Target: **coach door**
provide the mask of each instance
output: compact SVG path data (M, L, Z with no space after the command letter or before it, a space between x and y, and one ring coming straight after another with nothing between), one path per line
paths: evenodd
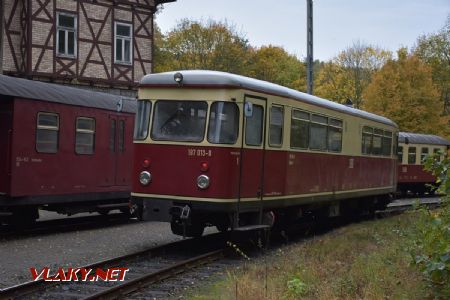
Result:
M110 115L110 130L109 151L111 174L111 180L110 180L113 185L128 185L128 174L130 170L128 166L129 162L126 158L126 153L130 151L126 144L126 117L114 115Z
M11 157L12 127L12 116L13 110L12 101L8 101L0 98L0 195L4 194L9 192L10 172Z
M244 127L241 154L240 198L238 200L238 213L250 210L262 210L263 190L264 162L265 136L266 99L246 96L244 104Z

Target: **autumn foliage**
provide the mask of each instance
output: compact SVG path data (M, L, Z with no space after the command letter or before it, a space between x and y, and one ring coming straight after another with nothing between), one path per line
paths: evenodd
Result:
M342 51L333 59L327 62L314 61L314 95L341 103L352 102L355 107L388 117L399 125L399 130L441 135L450 139L450 15L446 24L439 32L419 37L416 45L410 52L405 48L399 49L396 57L389 51L359 41ZM184 19L172 30L163 34L155 27L154 72L188 69L200 69L224 71L268 81L302 91L306 91L306 63L278 46L272 45L257 47L251 45L245 35L237 30L236 26L212 20L206 22Z

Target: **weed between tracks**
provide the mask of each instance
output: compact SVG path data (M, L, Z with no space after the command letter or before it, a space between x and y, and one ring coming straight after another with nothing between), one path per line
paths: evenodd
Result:
M411 212L381 220L364 222L347 226L297 244L280 248L269 255L250 261L233 270L228 271L226 278L190 295L190 299L340 299L423 299L429 297L429 289L418 270L411 266L411 257L409 247L417 212Z

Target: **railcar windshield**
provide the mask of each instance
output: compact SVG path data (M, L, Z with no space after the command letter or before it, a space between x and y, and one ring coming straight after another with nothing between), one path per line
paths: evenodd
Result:
M153 140L195 142L200 142L203 140L205 131L207 110L208 106L206 102L202 101L180 101L160 100L155 103L155 111L153 120L151 136Z
M134 139L138 140L142 140L146 138L148 135L148 131L150 119L151 107L151 102L147 100L142 100L137 102L137 112L135 120L134 137Z
M235 103L227 102L214 102L211 107L208 132L208 142L216 144L234 144L236 141L238 136L239 120L239 109Z

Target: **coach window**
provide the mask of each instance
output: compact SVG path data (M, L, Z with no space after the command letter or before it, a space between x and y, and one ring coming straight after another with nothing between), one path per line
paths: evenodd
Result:
M123 120L119 120L118 127L118 144L119 152L125 152L125 121Z
M382 144L383 134L383 130L374 128L374 132L372 142L372 154L377 155L381 155L382 153Z
M253 107L251 116L246 116L245 141L246 144L252 146L260 146L262 143L263 123L264 119L263 115L264 111L262 106L254 104L253 103Z
M429 149L428 148L422 147L421 150L421 155L420 162L423 163L426 157L429 153Z
M56 153L58 149L59 122L59 115L52 113L47 113L39 112L37 116L36 142L36 148L37 152L42 153Z
M329 120L328 133L328 149L333 152L341 152L342 148L342 121L340 120L330 118Z
M143 140L147 138L148 134L150 118L150 116L152 104L150 101L146 100L138 100L137 103L137 113L135 118L134 139L139 140Z
M363 127L362 136L362 154L371 154L372 152L372 142L373 132L373 128L366 126Z
M283 107L277 106L273 106L272 105L270 114L269 143L270 146L280 146L282 145L283 137L283 126L284 120L283 111Z
M75 149L76 154L94 154L95 128L95 120L92 118L78 117L76 121L76 130Z
M441 149L438 148L434 148L433 151L434 154L437 154L441 152ZM439 156L438 160L441 161L443 160L443 155L439 155Z
M307 149L309 145L309 135L310 117L309 113L297 110L293 110L291 120L291 145L290 143L291 148Z
M116 150L116 142L115 144L116 138L116 120L112 119L111 118L110 127L110 133L109 148L110 152L115 152Z
M311 117L310 130L310 149L315 150L319 150L323 151L327 150L327 136L328 118L320 115L313 114Z
M382 143L382 155L387 156L391 156L392 142L392 132L388 131L384 131Z
M399 146L398 149L398 154L397 152L398 158L398 162L401 163L403 162L403 146Z
M409 147L408 152L408 164L416 164L416 147Z
M235 103L227 102L214 102L211 106L210 112L208 134L208 142L216 144L234 144L236 141L238 136L239 120L239 109Z
M72 57L76 57L76 50L77 20L75 15L68 14L64 13L57 13L57 28L56 33L57 55L61 56Z

